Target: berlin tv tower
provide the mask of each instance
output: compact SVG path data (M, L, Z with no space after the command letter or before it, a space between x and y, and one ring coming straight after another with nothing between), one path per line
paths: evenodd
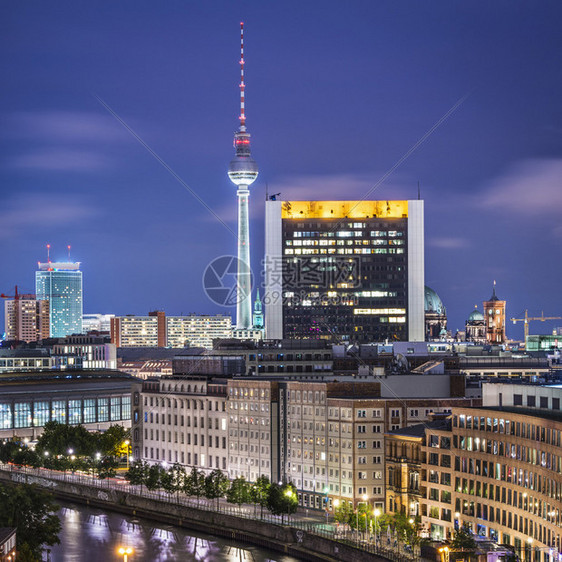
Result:
M249 218L248 213L249 187L256 179L258 175L258 168L255 160L251 157L250 142L250 135L246 129L245 123L246 119L245 113L244 50L243 33L244 25L241 21L241 57L240 61L241 69L240 96L240 126L234 137L235 158L230 162L228 173L230 180L237 186L238 206L238 259L237 282L237 306L236 329L252 329L251 294L251 279L249 233Z

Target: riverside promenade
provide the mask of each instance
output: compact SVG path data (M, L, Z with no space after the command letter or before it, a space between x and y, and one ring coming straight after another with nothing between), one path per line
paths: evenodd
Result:
M0 481L35 484L50 489L55 496L77 502L127 514L146 517L167 523L210 533L230 539L266 547L305 560L313 562L347 561L352 562L373 562L378 561L411 562L420 559L400 543L385 544L365 540L362 534L343 530L320 515L303 512L283 517L273 515L258 507L245 505L237 507L222 500L197 499L180 493L172 495L162 491L151 491L123 480L114 478L102 480L83 474L61 472L48 469L23 467L0 463Z

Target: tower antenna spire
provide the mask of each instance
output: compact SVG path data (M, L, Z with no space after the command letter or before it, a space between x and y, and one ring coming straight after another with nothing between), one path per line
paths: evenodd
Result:
M237 272L237 302L236 325L237 329L248 330L253 326L251 296L252 292L251 283L249 217L249 203L250 187L258 177L258 167L251 155L250 140L250 133L246 130L245 99L245 80L244 73L245 69L244 50L244 23L240 22L241 51L240 64L241 68L240 89L240 125L234 136L235 157L230 163L228 171L229 178L237 187L238 211L238 249Z
M70 263L71 260L71 245L69 245L67 246L68 252L68 257Z
M240 45L241 49L240 68L241 72L240 89L240 126L241 130L245 129L245 90L244 71L245 67L244 52L244 22L240 22L240 34L241 40Z
M47 257L48 257L47 261L50 262L50 249L51 245L49 244L46 245L47 251Z

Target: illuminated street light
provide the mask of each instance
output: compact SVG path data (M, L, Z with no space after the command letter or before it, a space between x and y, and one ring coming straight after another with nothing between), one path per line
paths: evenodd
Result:
M75 451L71 448L69 448L67 452L68 452L68 455L72 455L74 452Z
M375 540L376 542L378 537L377 522L377 518L381 513L379 509L377 508L375 508L373 512L374 517L375 533Z
M449 547L446 546L441 548L440 547L439 551L441 554L441 558L443 562L449 562Z
M133 548L129 547L123 548L125 547L121 547L118 549L118 553L123 556L123 562L127 562L128 558L128 554L129 555L133 553Z
M124 444L126 447L126 467L128 471L129 469L129 449L130 441L125 439Z

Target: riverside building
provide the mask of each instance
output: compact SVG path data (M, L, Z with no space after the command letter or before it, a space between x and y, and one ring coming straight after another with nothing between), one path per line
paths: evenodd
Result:
M266 337L270 339L293 338L317 338L360 343L389 340L424 341L424 230L423 201L270 201L266 201L266 246L265 267Z
M535 562L558 562L562 556L561 539L562 481L562 413L560 409L562 390L560 386L496 383L485 383L483 394L483 407L454 407L448 424L430 424L393 432L387 438L387 510L412 514L412 505L420 501L423 534L437 540L451 537L457 527L467 525L477 537L511 547L520 558ZM420 490L409 485L414 472L422 473Z

